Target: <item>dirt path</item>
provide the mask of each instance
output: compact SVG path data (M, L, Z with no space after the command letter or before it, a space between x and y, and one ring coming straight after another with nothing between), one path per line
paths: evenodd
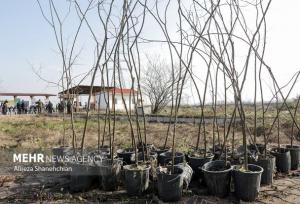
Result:
M126 191L121 187L118 191L110 192L105 192L98 189L94 189L84 193L69 193L68 190L69 181L67 178L60 176L39 176L36 175L32 176L21 177L15 176L0 176L0 203L70 203L152 203L162 203L154 193L150 193L136 200L136 198L130 198L126 195ZM285 203L300 204L300 171L294 172L289 175L276 175L273 186L265 186L261 187L259 196L255 203L272 204L280 204ZM176 203L189 203L194 204L198 203L203 204L216 204L243 203L245 202L240 202L232 195L224 199L219 198L207 195L206 191L199 192L196 194L190 190L184 190L184 196L181 201Z

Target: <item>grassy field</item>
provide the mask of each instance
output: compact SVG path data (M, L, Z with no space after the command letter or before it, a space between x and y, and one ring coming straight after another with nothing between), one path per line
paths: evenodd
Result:
M0 116L0 148L49 148L61 145L64 132L63 118L53 117L29 115L18 115L14 116ZM177 124L176 133L176 148L181 151L185 151L196 144L199 126L196 124ZM157 146L162 146L167 134L168 124L156 123L146 123L146 130L147 140ZM126 147L131 146L131 133L129 123L126 121L116 121L115 132L115 145L118 147ZM98 143L98 124L96 120L89 120L87 128L86 140L85 141L86 147L96 147ZM283 145L289 143L289 138L291 130L291 123L283 118L281 118L280 137L280 141ZM77 142L79 146L83 132L84 122L83 119L75 119L75 129L77 137ZM70 121L67 117L65 121L65 136L67 145L71 145L72 131ZM207 124L205 129L209 146L212 144L213 131L212 124ZM241 145L241 131L238 126L235 131L236 137L235 146ZM277 127L275 126L270 137L270 143L275 143L277 140ZM224 127L219 126L218 131L215 130L216 139L219 131L220 142L223 139ZM104 126L104 121L100 120L100 136L102 139ZM104 144L110 144L107 132L104 136L105 140ZM203 146L203 130L200 135L200 146ZM253 121L249 119L248 124L250 130L253 126ZM256 139L260 142L263 142L263 136L260 136ZM168 146L171 146L171 133L168 140ZM269 127L272 120L267 120L267 127ZM231 146L231 136L230 134L228 141ZM136 126L134 122L133 127L136 131ZM141 127L142 135L145 130ZM247 138L250 142L250 137Z

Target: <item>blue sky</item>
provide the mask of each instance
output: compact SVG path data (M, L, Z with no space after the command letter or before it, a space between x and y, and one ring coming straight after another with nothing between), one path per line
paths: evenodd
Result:
M48 25L43 20L37 6L35 1L27 0L26 1L20 0L6 0L0 2L0 43L1 47L0 54L0 59L1 81L2 79L1 88L5 91L23 92L28 91L36 92L47 91L45 83L41 82L33 73L30 64L40 61L41 64L46 64L51 63L52 59L51 58L53 52L51 49L55 48L53 37ZM50 70L46 73L49 77L54 76L50 72L58 70ZM50 92L54 91L52 88Z
M44 92L57 93L58 87L51 87L35 75L32 70L31 64L44 67L41 74L51 81L56 81L60 73L60 59L56 51L57 50L52 31L43 18L35 0L1 0L0 5L0 82L0 91L7 92ZM273 0L268 16L268 35L266 55L266 59L273 69L275 75L283 85L296 71L300 70L299 52L300 44L300 0L287 0L285 1ZM87 62L89 58L88 54L82 58L83 65L90 66ZM84 49L89 48L89 42L83 41ZM153 32L152 27L147 25L147 32ZM153 46L146 50L154 51L157 47Z

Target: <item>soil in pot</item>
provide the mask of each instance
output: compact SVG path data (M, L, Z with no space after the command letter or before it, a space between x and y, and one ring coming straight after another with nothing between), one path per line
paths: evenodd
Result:
M265 157L258 158L258 160L253 162L252 164L258 165L258 166L262 167L264 171L262 172L261 179L261 184L265 185L269 185L273 183L273 175L275 168L275 157L271 155L268 155L265 159Z
M127 194L130 196L138 196L140 195L148 189L149 185L149 174L150 166L143 164L138 165L134 164L130 164L132 165L127 165L123 167L125 172L125 183Z
M174 166L174 171L175 172L171 173L171 167L158 167L156 172L157 174L157 181L158 195L161 200L165 202L175 202L181 199L182 195L183 185L183 176L182 178L183 169L177 166Z
M204 155L200 152L201 153L193 152L189 154L188 155L188 163L191 167L193 170L193 174L192 179L195 180L199 180L199 178L202 182L203 178L202 167L205 163L210 162L213 158L214 156L211 154L207 153L205 158Z
M291 158L290 151L288 149L284 148L273 148L271 152L271 154L275 156L276 160L276 167L277 171L285 173L288 173L291 168Z
M286 145L286 147L289 151L290 149L291 161L291 170L297 170L299 166L300 162L300 146L296 146Z
M135 152L133 148L124 148L126 149L121 149L117 150L117 153L118 157L123 159L124 164L129 165L127 164L132 164L132 156Z
M263 168L259 166L252 164L248 164L248 171L240 167L242 166L236 166L233 170L234 188L236 197L244 201L249 202L254 202L257 197L259 192L261 179L261 175L263 171Z
M110 159L106 159L108 160L102 160L102 161L99 165L99 169L101 177L101 185L103 190L108 191L112 191L117 189L120 176L121 172L122 161L118 159L114 159L113 161Z
M231 165L222 160L217 160L215 161L210 161L203 165L202 169L204 176L205 182L208 188L209 193L216 196L220 197L224 197L227 196L230 190L231 173L232 169Z
M170 151L165 152L161 153L158 159L158 165L164 166L168 164L170 162L172 162L172 152ZM185 162L184 161L184 157L185 157L184 153L179 152L175 152L174 163L174 165L181 163Z

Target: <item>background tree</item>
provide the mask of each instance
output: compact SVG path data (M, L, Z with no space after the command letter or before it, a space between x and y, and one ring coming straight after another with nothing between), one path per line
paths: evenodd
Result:
M147 57L147 62L146 69L143 74L142 86L143 92L148 98L150 102L151 106L151 113L154 114L159 112L165 108L172 100L172 85L176 83L176 82L180 80L180 76L177 69L175 72L175 81L172 75L172 71L170 65L166 63L166 60L157 56L153 56L151 57Z

